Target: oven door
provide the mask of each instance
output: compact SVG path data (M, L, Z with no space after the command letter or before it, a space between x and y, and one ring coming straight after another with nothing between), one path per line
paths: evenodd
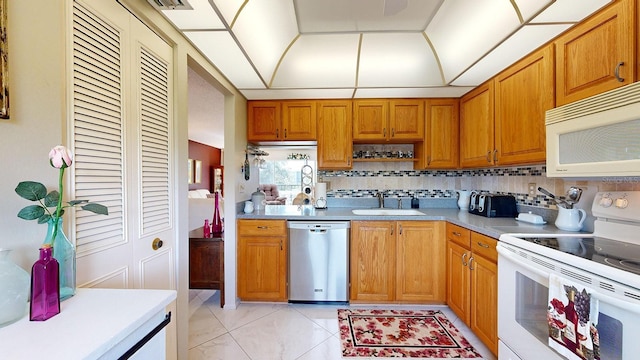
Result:
M521 360L538 359L565 359L548 346L548 333L547 308L549 289L549 276L552 271L564 277L567 273L554 270L560 263L542 256L538 256L535 263L518 255L499 242L498 248L498 335L503 349L507 347ZM599 292L591 295L599 300L598 330L600 339L600 359L630 359L640 354L640 343L637 339L637 335L640 331L640 301L631 302ZM590 276L589 274L574 268L571 273ZM586 286L595 290L595 286L582 282ZM515 360L512 353L505 357ZM523 254L523 250L517 249L518 253ZM504 357L499 351L499 358Z

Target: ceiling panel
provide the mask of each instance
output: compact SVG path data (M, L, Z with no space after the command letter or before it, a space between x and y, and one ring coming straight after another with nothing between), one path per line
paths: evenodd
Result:
M340 0L294 0L298 17L300 33L352 32L389 31L423 31L431 18L443 0L352 0L348 1Z
M503 70L543 44L547 42L547 40L556 36L572 25L570 24L557 24L553 25L529 25L522 28L458 78L451 85L466 86L470 86L479 84Z
M517 29L520 25L518 18L511 4L504 6L505 1L485 0L468 1L464 0L446 0L427 28L426 33L433 44L437 55L443 67L445 81L449 82L456 77Z
M188 31L184 33L204 55L238 88L265 88L265 84L260 79L227 31Z
M363 35L358 76L358 86L363 87L416 87L432 85L443 85L440 69L432 51L422 33L368 33Z
M327 88L354 87L356 82L357 54L359 34L327 34L325 35L302 35L291 47L285 56L272 82L272 87Z
M518 8L522 16L524 22L530 21L533 17L539 13L545 8L556 0L548 0L544 1L540 0L514 0L514 1Z
M164 10L160 12L172 21L177 28L182 29L189 29L193 30L198 29L224 29L225 27L207 0L189 0L189 3L193 9L189 10L180 9L178 10Z
M245 90L240 90L245 97L250 100L287 99L328 99L351 98L354 91L354 87L349 89L278 89L256 90L247 89Z
M220 12L229 26L231 26L233 20L240 9L242 5L245 1L243 0L213 0L213 2Z
M290 0L261 0L257 1L249 1L242 10L236 21L232 30L255 66L265 80L269 82L282 55L298 34L293 4Z
M576 0L556 0L552 5L541 14L531 21L536 23L543 22L578 22L597 10L601 8L610 2L609 0L580 0L580 5L576 6Z
M358 88L355 94L354 98L434 98L451 97L456 98L461 96L473 89L473 87L464 87L445 86L441 87L411 88Z

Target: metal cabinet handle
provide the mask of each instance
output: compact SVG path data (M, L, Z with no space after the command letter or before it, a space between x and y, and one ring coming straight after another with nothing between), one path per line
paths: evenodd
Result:
M493 151L489 150L487 153L486 158L488 163L491 163L491 152Z
M279 138L279 130L277 127L276 132L276 138Z
M351 166L351 158L348 158L347 161L347 165L350 166Z
M464 252L461 258L463 266L467 266L467 261L466 263L465 259L467 255L466 251L465 254Z
M281 238L280 243L280 250L283 250L283 242Z
M400 223L399 228L399 234L402 235L403 231L402 225Z
M258 229L268 229L268 226L257 226Z
M616 66L615 70L614 71L614 75L618 82L624 82L624 78L621 78L619 73L620 67L624 65L624 62L619 62Z
M461 235L461 233L457 232L455 232L455 231L451 233L455 236L456 236L460 237Z
M386 128L384 128L383 131L383 136L386 137L387 131L386 133Z
M431 156L429 156L431 155L427 156L427 165L429 166L431 162Z
M496 163L497 165L498 160L497 156L498 150L496 149L495 148L493 157L494 163Z
M473 255L469 260L468 265L468 266L470 270L474 270L476 269L472 267L472 263L474 259Z
M286 140L287 136L287 130L285 127L284 132L284 137Z
M485 244L481 242L477 242L478 245L484 248L488 248L491 247L487 244Z
M393 127L391 130L392 132L391 137L395 137L395 130Z
M391 225L390 232L391 230L391 235L394 235L394 225Z

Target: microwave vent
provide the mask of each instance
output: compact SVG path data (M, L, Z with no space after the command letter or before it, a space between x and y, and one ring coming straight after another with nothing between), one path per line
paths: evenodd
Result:
M640 102L640 82L636 82L628 85L568 104L546 111L545 125L547 125L585 116Z

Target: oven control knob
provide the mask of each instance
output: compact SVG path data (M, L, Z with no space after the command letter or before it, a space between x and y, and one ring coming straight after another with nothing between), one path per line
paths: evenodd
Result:
M613 200L609 197L608 196L606 197L602 197L599 203L600 206L607 208L611 206L613 204Z
M618 198L617 200L616 198L615 205L616 207L622 209L626 208L628 205L628 200L625 198Z

